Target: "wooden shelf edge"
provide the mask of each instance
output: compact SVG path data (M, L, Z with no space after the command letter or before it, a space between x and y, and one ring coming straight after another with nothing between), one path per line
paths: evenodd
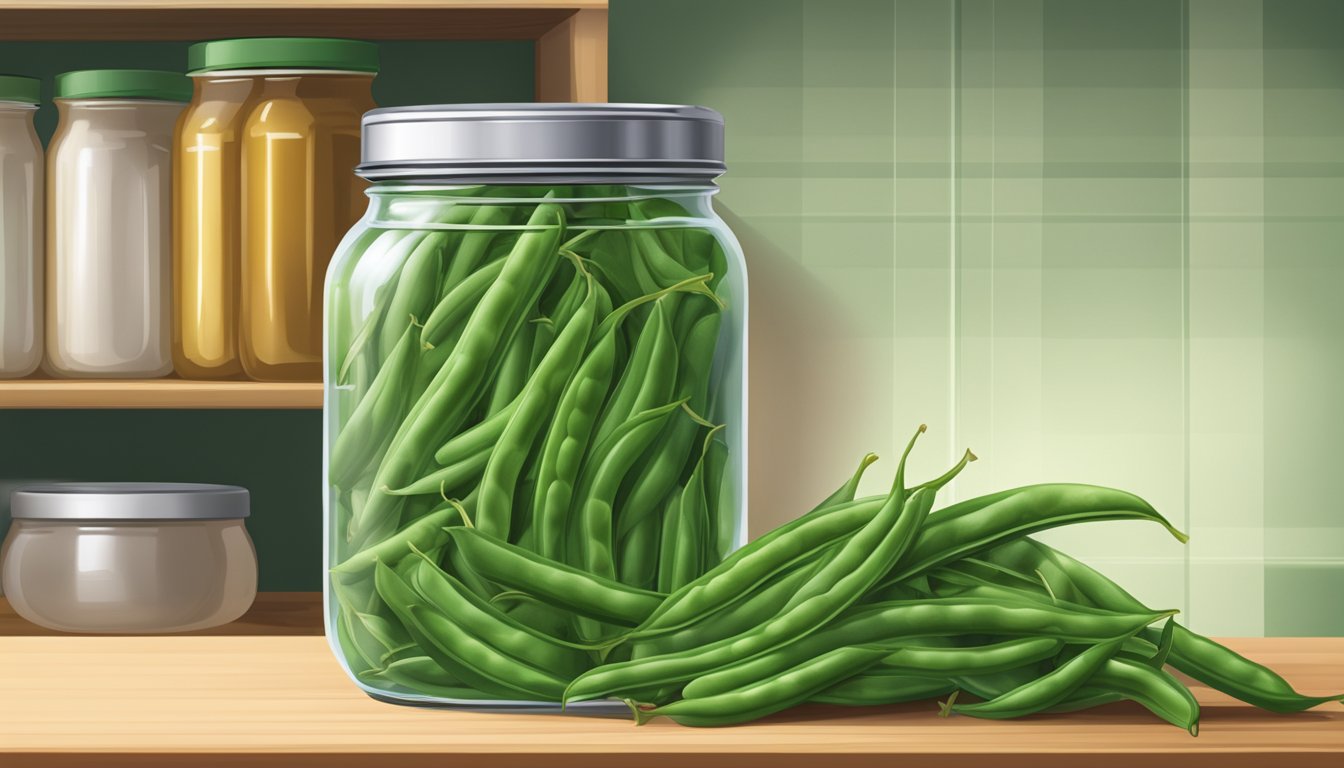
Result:
M275 2L224 0L166 0L162 2L101 2L86 0L47 2L19 2L0 0L0 40L195 40L250 36L336 36L375 40L390 39L442 40L538 40L576 13L605 11L607 4L604 0L532 0L528 2L466 2L459 0L398 0L386 3L369 0L282 0Z
M174 11L188 9L261 9L265 8L342 10L353 9L401 10L423 8L502 10L569 9L608 8L609 0L0 0L0 9L49 10L143 10Z
M316 409L322 407L323 391L320 382L284 383L241 381L193 381L177 379L135 380L67 380L21 379L0 381L0 409L43 409L47 408L122 409Z
M324 631L322 597L322 592L261 592L248 612L234 622L218 627L190 632L161 635L168 637L206 636L299 636L322 635ZM54 631L33 624L17 615L6 598L0 595L0 637L77 637L88 636Z

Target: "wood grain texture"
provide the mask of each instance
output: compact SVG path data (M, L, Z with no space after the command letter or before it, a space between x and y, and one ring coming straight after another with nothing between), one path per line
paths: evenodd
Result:
M200 636L270 636L319 635L323 633L322 596L320 592L264 592L259 594L249 611L236 621L219 627L172 635L177 637ZM68 633L57 632L30 623L16 614L6 599L0 596L0 636L31 636L68 637Z
M540 37L536 44L536 83L538 100L545 102L581 102L590 103L607 101L608 67L608 12L604 10L581 10L563 21Z
M258 766L318 764L333 767L480 765L597 768L608 766L825 766L829 768L868 766L1118 767L1339 766L1344 758L1344 708L1336 705L1292 717L1263 713L1202 688L1195 688L1205 713L1197 739L1131 705L1115 705L1091 712L1000 722L938 717L932 703L854 710L807 706L746 727L692 730L661 720L636 729L628 718L417 709L378 703L358 691L344 676L322 637L0 637L0 764L22 766L126 765ZM1307 693L1344 690L1344 639L1260 639L1229 641L1239 651L1275 667Z
M191 40L254 35L340 36L367 39L537 39L581 9L606 9L605 0L545 0L490 2L482 0L285 0L173 0L129 2L90 0L59 0L48 2L0 0L0 40L71 40L86 39Z
M148 380L65 380L27 379L0 381L0 408L173 408L196 409L232 408L267 409L307 409L322 408L322 383L284 383L237 381L192 381L173 378Z

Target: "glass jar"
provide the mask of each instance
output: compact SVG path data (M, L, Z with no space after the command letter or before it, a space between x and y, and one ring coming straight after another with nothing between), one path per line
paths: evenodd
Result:
M187 52L196 95L180 122L175 142L174 363L180 376L221 380L249 375L256 379L315 380L320 377L321 286L326 264L340 237L362 211L364 183L351 172L358 161L359 117L373 106L369 88L377 67L377 47L367 42L316 38L259 38L215 41L193 45Z
M56 78L57 130L50 144L47 185L46 370L56 376L86 378L152 378L172 372L170 348L170 231L171 149L174 125L191 92L190 81L182 74L149 70L88 70L62 74Z
M362 175L373 181L368 211L339 248L327 280L326 437L327 632L338 657L361 689L381 699L414 703L555 704L561 690L516 680L486 682L456 661L455 622L504 622L492 652L516 657L517 622L570 643L592 642L629 629L631 621L569 613L563 601L546 609L534 601L490 602L502 592L550 600L553 585L509 567L487 573L448 538L473 537L543 570L572 568L640 590L672 591L704 572L742 542L745 531L745 357L746 277L739 246L710 203L723 167L721 117L703 108L627 105L537 105L424 107L375 110L365 116ZM566 679L595 662L596 654L557 652Z
M243 522L250 512L248 491L234 486L186 484L90 484L58 483L21 488L12 494L12 526L0 555L4 593L18 615L43 627L68 632L141 633L188 631L225 624L241 616L252 604L257 586L257 558Z
M43 172L42 147L34 128L33 118L40 100L40 80L0 74L0 379L19 378L32 373L41 361L42 268L40 260L43 246L42 220Z

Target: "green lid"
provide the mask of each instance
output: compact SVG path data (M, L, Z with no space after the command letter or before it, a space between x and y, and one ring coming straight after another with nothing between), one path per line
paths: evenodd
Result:
M18 102L36 105L40 103L40 79L21 76L0 74L0 101Z
M193 74L223 70L266 68L324 69L376 73L378 69L378 50L375 44L357 40L322 38L276 37L220 40L194 44L188 49L188 69Z
M191 99L193 87L190 79L180 73L155 70L107 69L74 71L57 75L55 81L55 99L94 98L148 99L174 101L187 101Z

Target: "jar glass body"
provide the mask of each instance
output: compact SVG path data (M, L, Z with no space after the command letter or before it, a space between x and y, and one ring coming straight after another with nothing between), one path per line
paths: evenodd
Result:
M377 698L418 703L555 704L559 693L528 687L453 685L432 638L407 615L407 594L465 589L468 600L487 600L503 588L527 593L529 583L503 585L461 560L443 527L473 525L472 535L503 540L526 552L643 590L671 591L706 571L743 542L746 531L746 274L740 246L710 204L717 187L703 183L683 185L421 186L382 184L371 189L369 211L342 243L327 278L326 442L327 636L355 682ZM584 619L554 630L575 643L617 631L618 627ZM452 616L436 595L426 609Z
M58 631L98 633L147 633L185 631L222 625L241 616L253 602L257 586L256 554L242 520L140 521L57 520L14 519L1 554L4 594L20 617Z
M242 242L239 352L243 371L253 380L314 381L321 379L323 279L330 259L344 233L358 220L364 208L366 183L352 172L360 159L360 118L375 106L371 94L372 74L270 71L257 73L258 84L241 135Z
M42 148L32 122L37 106L25 103L0 101L0 379L23 377L33 372L42 360L42 254L43 250L42 209L44 174Z
M174 184L173 207L173 363L179 376L197 379L225 379L242 377L238 338L241 261L241 163L242 131L258 90L258 77L227 72L193 76L194 99L180 117L174 137L173 170Z
M49 149L47 186L46 369L54 376L86 378L143 378L167 375L173 369L170 351L170 290L171 149L174 125L184 105L169 101L105 99L56 99L60 120Z

